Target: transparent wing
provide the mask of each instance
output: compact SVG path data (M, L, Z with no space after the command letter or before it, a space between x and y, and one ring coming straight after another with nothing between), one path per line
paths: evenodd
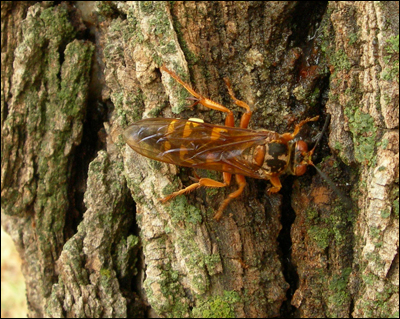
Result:
M189 120L156 118L138 121L127 128L124 133L125 139L128 145L137 152L152 159L182 166L227 172L234 174L239 174L255 178L263 178L258 171L260 167L254 163L252 155L255 146L264 144L279 138L279 134L269 131L259 131L201 123Z

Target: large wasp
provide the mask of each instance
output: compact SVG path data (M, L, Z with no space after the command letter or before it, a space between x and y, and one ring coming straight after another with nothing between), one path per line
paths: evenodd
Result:
M308 151L308 146L304 141L295 139L303 125L309 122L318 120L318 116L305 119L295 126L293 133L280 134L269 130L255 130L247 129L252 113L249 106L244 102L235 98L229 79L224 79L229 93L235 104L245 109L240 122L240 128L234 127L234 117L232 111L218 103L204 97L196 92L173 72L162 66L161 70L167 73L184 87L195 99L195 104L199 103L208 108L221 111L226 113L225 126L209 124L190 119L152 118L141 120L129 126L124 132L126 143L134 150L140 154L155 160L177 165L223 172L223 183L209 178L198 178L194 184L175 192L160 200L165 202L175 197L189 192L200 187L211 187L218 188L225 187L230 185L232 175L234 175L239 188L231 193L221 204L213 218L219 220L228 204L242 193L246 183L245 176L260 179L270 180L272 186L267 192L276 194L282 187L279 177L283 174L302 175L306 172L307 165L313 165L311 158L314 152L317 142L312 150Z

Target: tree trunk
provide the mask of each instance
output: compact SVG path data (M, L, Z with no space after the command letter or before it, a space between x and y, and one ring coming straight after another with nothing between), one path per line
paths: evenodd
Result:
M22 258L30 317L37 317L190 317L385 317L398 315L399 224L398 183L399 168L398 19L398 2L213 2L77 2L77 7L68 3L2 2L2 98L1 113L2 143L1 186L2 224L15 241ZM253 112L250 128L292 133L295 124L308 117L319 115L320 121L311 123L302 136L306 141L315 141L327 115L331 115L329 130L315 152L317 166L338 185L344 195L338 195L312 168L302 177L281 176L283 187L279 194L268 194L269 181L248 179L244 193L230 204L219 222L212 218L222 200L238 187L234 182L226 189L200 189L163 204L157 199L192 184L193 170L159 162L142 157L125 145L121 133L128 125L142 118L155 117L203 118L205 122L224 124L224 115L198 105L189 110L186 90L159 69L163 64L177 73L199 93L232 109L239 120L242 110L233 104L222 78L229 77L236 97L251 105ZM222 180L221 173L200 170L199 175Z

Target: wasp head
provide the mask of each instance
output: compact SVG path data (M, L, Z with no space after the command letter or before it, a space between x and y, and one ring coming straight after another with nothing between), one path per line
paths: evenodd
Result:
M314 165L311 159L314 152L314 148L310 151L308 151L308 147L307 143L301 140L295 142L292 163L291 172L293 175L300 176L304 174L305 174L308 165Z

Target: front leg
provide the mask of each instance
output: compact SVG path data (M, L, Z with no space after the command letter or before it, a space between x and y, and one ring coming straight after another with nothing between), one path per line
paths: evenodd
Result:
M269 190L268 188L268 194L275 193L279 192L282 187L282 185L280 181L279 176L275 175L277 176L271 176L270 179L269 179L273 187L272 186Z
M295 136L299 133L302 126L309 122L313 121L317 121L319 118L319 116L316 116L312 118L308 118L302 121L296 125L293 133L285 133L281 135L281 139L286 143L290 141L295 138Z

